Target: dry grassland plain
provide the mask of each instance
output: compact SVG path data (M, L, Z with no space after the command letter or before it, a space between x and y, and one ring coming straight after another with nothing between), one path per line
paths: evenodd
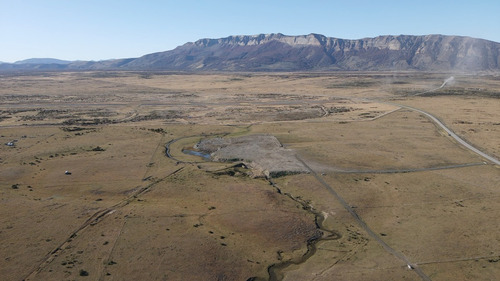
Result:
M429 73L274 73L194 74L139 72L37 72L33 73L0 73L0 280L496 280L500 274L500 167L469 151L422 114L396 105L406 105L421 109L437 117L463 139L493 157L500 159L500 77L496 75L454 75L454 82L436 90L451 74ZM184 153L200 141L209 138L233 138L254 135L272 135L309 168L302 173L286 171L268 174L264 164L260 166L236 155L231 161L217 162ZM264 149L247 143L244 149ZM287 166L274 160L273 167Z

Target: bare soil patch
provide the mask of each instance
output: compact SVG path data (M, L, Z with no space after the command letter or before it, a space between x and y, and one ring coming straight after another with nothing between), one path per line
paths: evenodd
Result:
M288 174L301 173L307 171L303 165L296 159L294 150L289 149L285 149L281 143L274 136L268 135L249 135L233 138L217 138L205 139L196 144L194 148L211 155L212 161L227 162L244 161L253 171L253 177L272 177L283 176Z

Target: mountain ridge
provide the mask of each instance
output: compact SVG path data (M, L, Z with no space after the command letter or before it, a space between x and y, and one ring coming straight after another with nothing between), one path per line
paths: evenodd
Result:
M27 59L14 62L13 64L58 64L63 64L63 65L72 63L72 61L63 60L52 58L29 58L31 59Z
M152 53L136 58L108 60L93 62L78 61L63 65L51 65L43 64L24 66L32 69L101 70L159 70L196 72L197 71L371 71L390 70L439 71L500 71L500 43L471 37L434 34L428 35L384 35L371 38L353 39L341 39L313 33L306 35L290 36L279 33L270 34L236 35L214 39L206 38L184 44L168 51ZM23 65L1 64L0 68L22 69Z

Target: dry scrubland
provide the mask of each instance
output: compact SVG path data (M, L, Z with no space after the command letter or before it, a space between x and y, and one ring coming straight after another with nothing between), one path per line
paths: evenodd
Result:
M0 280L422 280L399 258L387 251L369 235L325 185L334 189L378 237L420 269L432 280L495 280L500 274L499 196L500 169L462 147L424 116L384 101L408 105L431 112L464 139L496 158L500 158L500 77L493 75L455 75L454 83L433 92L415 95L439 87L449 75L426 73L321 73L191 74L127 72L0 74L0 252ZM250 169L255 167L235 152L234 161L214 162L182 152L204 139L217 137L232 138L264 134L272 135L313 169L316 174L287 171L272 173L273 178L264 178ZM264 151L255 154L271 156L266 161L275 167L287 167L274 159L275 151Z

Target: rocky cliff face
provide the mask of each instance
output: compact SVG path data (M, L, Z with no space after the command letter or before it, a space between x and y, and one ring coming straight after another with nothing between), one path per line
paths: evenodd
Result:
M247 71L272 70L302 70L313 69L323 66L327 66L332 64L331 58L324 52L323 47L315 35L301 36L287 36L280 34L271 34L267 35L245 36L234 36L218 39L202 39L192 43L188 43L173 50L144 56L126 65L132 68L146 68L151 67L155 69L184 70L194 71L199 70L213 70L230 71L234 70Z
M56 69L103 70L109 69L138 70L208 71L301 71L344 70L411 70L434 71L500 71L500 43L467 37L437 35L415 36L402 35L398 36L383 36L353 40L333 38L317 34L297 36L288 36L279 34L263 34L251 36L233 36L217 39L203 39L185 44L169 51L150 54L139 58L91 62L77 62L62 66L58 65ZM9 69L18 69L25 66L1 64L0 68ZM35 69L44 69L44 65L30 65Z
M428 70L454 70L471 71L499 69L500 63L499 56L500 44L494 42L466 37L437 35L419 36L402 36L383 36L358 40L346 40L330 38L327 44L333 56L339 58L339 64L348 69L405 69Z
M383 36L353 40L331 38L316 34L312 34L301 36L286 36L282 34L262 34L253 36L234 36L218 39L202 39L192 43L188 43L171 51L152 54L139 58L128 63L125 67L144 69L149 68L175 70L237 70L244 71L277 70L291 71L298 70L432 70L449 71L453 70L466 71L500 70L500 44L485 40L466 37L437 35L417 36Z

